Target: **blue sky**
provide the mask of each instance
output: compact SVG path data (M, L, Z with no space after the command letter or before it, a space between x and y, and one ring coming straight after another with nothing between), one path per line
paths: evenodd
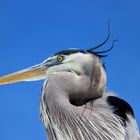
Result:
M107 22L110 17L111 21L111 37L109 42L102 49L108 48L111 44L113 39L117 39L119 40L116 44L114 49L110 52L108 57L104 59L107 69L108 80L107 85L108 89L117 93L119 97L123 98L131 104L134 110L139 125L140 127L140 96L139 92L140 82L139 83L140 75L139 73L140 69L140 62L139 64L140 56L140 7L139 9L140 1L138 0L119 0L115 1L109 0L104 1L102 0L72 0L68 1L64 0L51 0L53 1L43 0L38 1L36 0L1 0L0 3L0 76L28 67L41 62L48 57L58 51L66 48L73 47L84 49L86 49L103 41L107 34ZM0 86L0 139L3 140L45 140L46 136L45 131L39 117L39 102L40 92L43 82L44 81L38 81L36 82L25 82Z

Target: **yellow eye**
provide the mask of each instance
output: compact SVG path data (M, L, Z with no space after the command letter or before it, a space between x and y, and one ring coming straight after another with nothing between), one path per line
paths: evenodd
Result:
M63 60L63 56L59 55L57 58L58 63L59 62L62 62Z

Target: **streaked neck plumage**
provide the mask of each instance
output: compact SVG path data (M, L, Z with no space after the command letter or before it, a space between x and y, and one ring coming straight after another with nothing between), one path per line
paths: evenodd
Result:
M93 98L89 99L85 102L79 102L79 104L73 104L73 99L71 99L71 94L75 94L75 98L79 99L81 101L84 99L86 99L86 95L91 93L88 93L90 85L91 85L91 79L86 79L86 77L82 76L81 79L73 74L67 72L62 74L61 73L54 75L50 76L47 81L43 88L44 88L41 99L42 103L40 107L41 111L41 116L47 130L49 140L92 140L90 139L98 140L99 138L105 140L124 140L125 135L125 131L121 124L121 120L115 115L111 112L108 106L103 99L102 104L101 101L104 97L100 98L95 100L99 100L99 105L96 104ZM71 93L70 91L75 91L75 93ZM96 105L96 109L94 109L94 105ZM60 77L61 79L61 84L60 81ZM74 103L77 102L76 100ZM64 86L67 85L69 86ZM80 99L79 97L80 94Z

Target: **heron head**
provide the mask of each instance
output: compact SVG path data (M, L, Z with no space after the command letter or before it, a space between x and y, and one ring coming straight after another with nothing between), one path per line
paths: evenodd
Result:
M62 85L63 87L67 87L67 91L71 91L72 90L70 89L75 87L74 83L79 83L75 86L79 86L78 88L75 88L75 92L78 98L79 98L78 94L82 91L84 96L88 93L88 97L87 100L91 98L96 98L102 96L103 93L105 88L106 82L106 77L105 68L100 58L107 56L103 54L112 49L114 45L114 41L111 48L105 51L98 52L94 50L105 44L109 37L108 35L108 38L101 44L93 48L91 48L87 50L82 50L74 48L75 49L69 49L61 51L48 58L48 59L39 64L23 70L4 76L0 78L0 85L23 81L30 81L46 79L56 78L55 83L58 79L62 81L57 81L62 84L63 83L67 83ZM70 86L67 85L71 85L71 88ZM73 80L74 82L71 81Z
M59 52L50 57L46 60L39 64L23 70L16 72L0 78L0 84L6 84L23 81L33 81L37 80L48 79L52 76L56 76L61 75L62 77L59 77L60 80L64 82L64 80L65 79L60 79L63 77L64 78L64 74L66 76L70 75L75 78L82 77L86 78L89 82L88 86L91 86L94 90L96 89L95 93L102 94L106 83L106 76L105 71L103 65L101 61L97 55L93 53L88 50L72 49L68 49ZM67 81L68 82L73 80L75 80L70 77L69 78Z
M86 50L86 51L74 48L75 49L69 49L61 51L48 58L48 59L39 64L23 70L7 75L0 78L0 84L6 84L23 81L33 81L37 80L46 79L50 76L53 75L57 75L55 74L60 73L67 72L72 73L79 76L82 75L88 75L93 73L94 71L95 73L95 69L97 66L100 70L104 71L104 69L102 63L99 58L99 57L91 53Z
M91 48L87 50L82 50L74 48L61 51L48 58L48 59L39 64L23 70L7 75L0 78L0 84L6 84L23 81L31 81L38 80L47 79L51 76L58 75L66 73L72 74L76 76L84 76L90 79L90 86L92 87L101 93L105 90L104 89L106 82L106 77L105 68L100 58L105 57L104 53L108 52L109 51L114 47L114 42L116 41L115 39L111 47L107 50L98 52L96 51L95 50L103 45L108 41L110 35L110 31L108 35L108 36L104 41L104 42L93 48Z

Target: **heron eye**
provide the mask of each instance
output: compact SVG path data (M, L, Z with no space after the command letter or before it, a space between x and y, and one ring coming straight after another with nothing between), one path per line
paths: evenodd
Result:
M62 62L64 59L64 57L60 55L57 57L57 61L60 62Z

